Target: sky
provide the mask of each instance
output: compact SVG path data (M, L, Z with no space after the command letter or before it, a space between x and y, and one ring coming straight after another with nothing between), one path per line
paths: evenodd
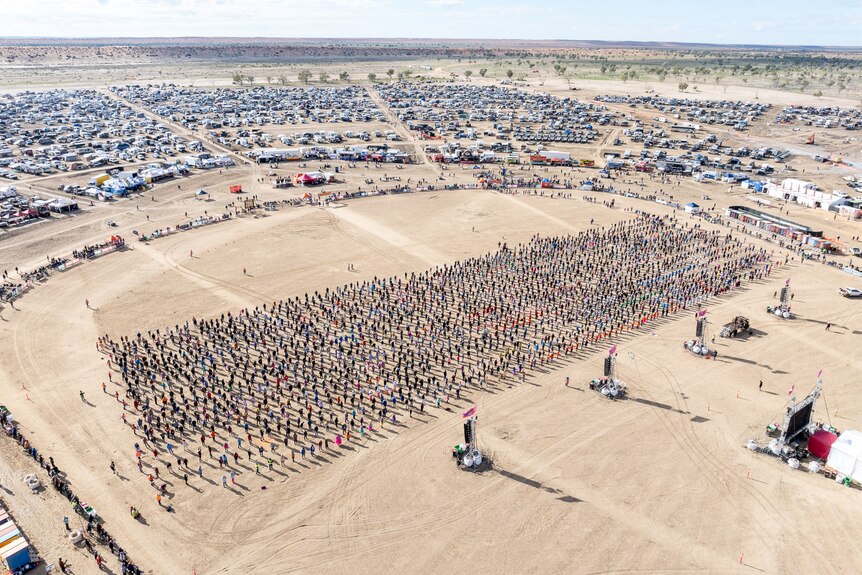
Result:
M862 0L722 0L710 2L699 0L617 0L610 2L572 0L141 0L0 0L0 37L174 37L179 36L375 38L473 38L696 42L727 44L772 44L862 46Z

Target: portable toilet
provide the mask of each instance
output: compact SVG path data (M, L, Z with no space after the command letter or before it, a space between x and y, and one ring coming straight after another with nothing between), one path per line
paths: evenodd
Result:
M30 547L26 540L17 529L6 535L4 540L0 543L0 557L7 568L13 572L17 571L31 562Z

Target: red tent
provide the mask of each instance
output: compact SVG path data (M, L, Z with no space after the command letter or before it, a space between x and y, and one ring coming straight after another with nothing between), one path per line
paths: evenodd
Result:
M837 435L822 429L817 431L810 437L808 445L808 450L815 458L824 460L828 458L832 444L837 440Z
M242 193L242 189L241 185L233 185L231 186L230 187L230 193L234 193L239 194L237 193Z

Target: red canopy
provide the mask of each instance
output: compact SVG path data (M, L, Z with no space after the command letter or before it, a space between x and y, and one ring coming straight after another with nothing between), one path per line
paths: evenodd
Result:
M828 459L832 444L837 440L837 435L822 429L817 431L810 437L808 445L808 450L816 459Z

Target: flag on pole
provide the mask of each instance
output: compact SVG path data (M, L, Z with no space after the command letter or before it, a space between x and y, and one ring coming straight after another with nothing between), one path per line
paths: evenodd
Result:
M700 317L704 317L707 313L707 310L706 308L698 312L697 317L702 318Z
M617 349L617 345L613 345L608 351L609 355L613 355L616 353Z
M789 286L790 280L791 279L787 278L785 284L785 286Z
M465 418L473 416L476 412L478 407L474 406L467 411L463 413L463 417Z
M793 384L788 390L788 395L792 395L793 392L795 388L795 384Z
M818 379L820 379L822 374L823 369L822 368L818 371L817 378Z

